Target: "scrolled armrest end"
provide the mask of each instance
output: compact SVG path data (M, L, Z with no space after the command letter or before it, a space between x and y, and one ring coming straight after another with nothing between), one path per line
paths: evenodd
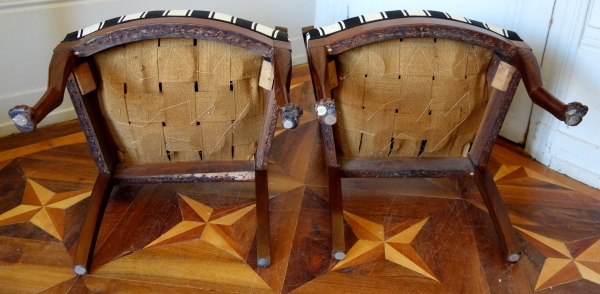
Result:
M33 108L25 105L20 105L13 108L9 110L8 114L11 119L19 131L24 132L22 133L29 132L35 130L37 124L32 116Z
M576 126L581 122L583 117L587 114L588 110L588 107L578 102L572 102L568 104L567 105L565 113L565 124L569 126Z
M303 110L298 106L299 105L287 103L289 104L285 104L282 108L282 126L286 129L292 129L296 128L299 124L299 120L300 118L303 114Z

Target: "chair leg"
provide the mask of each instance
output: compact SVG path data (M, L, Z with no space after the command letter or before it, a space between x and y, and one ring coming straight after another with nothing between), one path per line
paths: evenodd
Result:
M520 248L510 221L507 210L496 185L488 169L484 166L474 168L474 180L481 194L492 220L501 243L502 248L504 252L506 260L510 262L517 262L520 258Z
M106 201L110 195L113 185L112 174L100 173L97 177L90 198L90 202L86 210L86 214L84 218L75 254L73 267L74 271L77 275L84 275L90 272L89 271L94 249L94 245L97 235Z
M332 228L332 255L335 260L343 260L345 257L345 246L344 227L343 206L342 197L341 176L339 167L335 166L329 166L328 169L329 191L329 198L331 214Z
M257 244L257 263L258 267L268 267L270 264L270 234L269 211L268 184L268 179L267 170L255 170L255 177L256 201L257 229L256 227Z

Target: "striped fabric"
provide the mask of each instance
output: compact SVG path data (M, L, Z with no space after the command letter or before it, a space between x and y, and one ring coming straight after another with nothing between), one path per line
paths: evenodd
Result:
M453 14L429 10L395 10L362 15L344 20L331 25L313 29L308 32L310 39L315 39L327 36L353 27L372 22L390 19L395 19L413 17L428 17L456 21L476 26L488 30L508 39L518 41L522 41L518 34L512 31L503 29L484 23Z
M288 37L287 33L250 21L225 14L210 11L190 10L162 10L158 11L148 11L126 15L110 19L93 25L88 27L68 34L62 42L65 42L77 40L97 31L119 24L131 21L163 17L187 17L207 19L212 19L229 23L260 33L272 39L284 41L288 41Z

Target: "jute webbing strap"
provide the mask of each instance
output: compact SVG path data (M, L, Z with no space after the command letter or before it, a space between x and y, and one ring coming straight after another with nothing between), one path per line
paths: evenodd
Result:
M417 38L406 38L375 43L349 50L337 56L339 85L333 93L338 112L338 122L335 127L337 149L345 157L411 157L420 156L443 157L461 157L466 143L471 143L480 124L489 98L490 88L486 81L486 72L492 56L492 51L474 45L447 39Z
M118 149L120 162L153 162L219 160L251 160L256 152L257 144L264 118L267 91L258 86L258 78L263 57L250 51L226 44L202 40L166 38L140 41L102 51L93 56L102 81L98 89L99 104Z

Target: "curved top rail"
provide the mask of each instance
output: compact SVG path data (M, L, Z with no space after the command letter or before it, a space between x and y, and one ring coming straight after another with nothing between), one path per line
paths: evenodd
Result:
M68 42L80 39L95 32L123 23L147 19L177 17L183 17L215 20L233 24L240 27L257 32L272 39L282 41L288 41L288 33L275 29L250 21L225 14L212 11L192 10L158 10L156 11L148 11L130 14L117 17L97 23L86 28L67 34L63 42Z
M326 26L313 29L309 31L310 39L316 39L331 35L347 29L373 22L384 20L420 17L421 18L432 18L455 21L484 29L499 35L510 40L517 41L523 41L514 31L507 30L485 23L463 17L458 15L430 10L395 10L393 11L388 11L366 14L354 17Z

